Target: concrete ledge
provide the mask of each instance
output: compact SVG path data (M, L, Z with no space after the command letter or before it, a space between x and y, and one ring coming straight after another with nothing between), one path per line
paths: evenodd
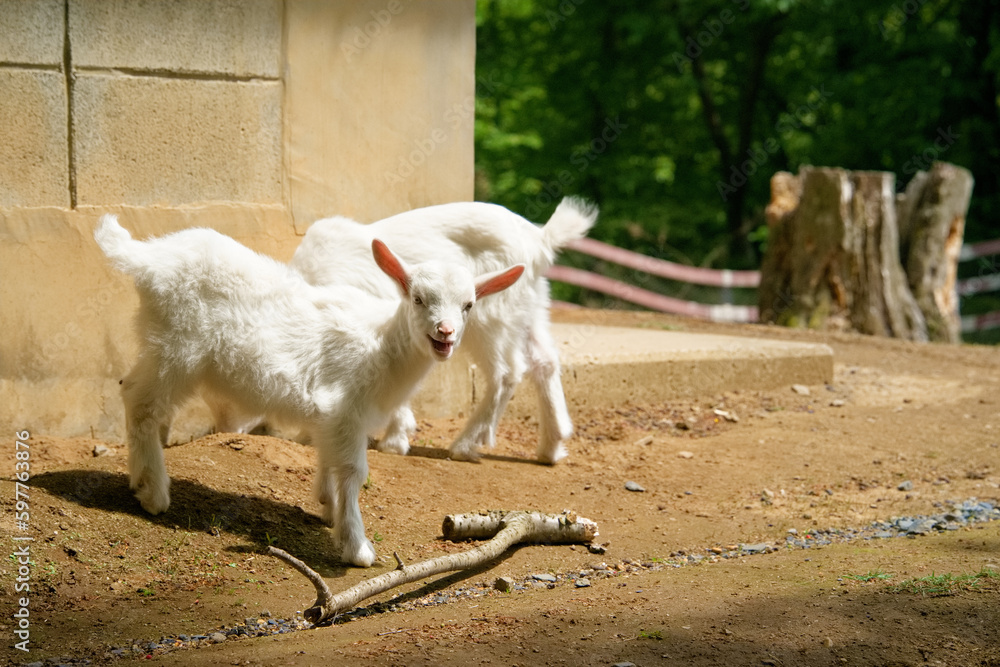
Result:
M828 345L634 328L572 324L554 324L551 329L560 349L563 387L571 410L575 407L615 406L630 402L647 402L712 395L734 390L765 390L797 383L808 385L829 382L833 377L833 351ZM414 401L416 416L464 416L470 413L475 392L482 396L483 386L465 357L460 357L436 368ZM530 381L524 381L519 386L506 414L508 418L537 418L537 395Z
M631 401L650 401L711 395L734 390L764 390L796 383L808 385L829 382L833 377L833 351L827 345L644 329L578 325L554 325L553 329L561 348L564 367L563 380L568 402L580 405L614 405Z

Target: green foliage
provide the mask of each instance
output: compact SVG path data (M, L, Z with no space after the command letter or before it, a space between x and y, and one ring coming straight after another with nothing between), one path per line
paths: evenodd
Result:
M854 575L851 574L843 575L847 578L866 583L877 580L882 581L888 580L894 576L892 573L887 573L880 569L877 569L864 574Z
M925 577L906 580L891 588L891 592L918 594L922 596L947 596L962 592L978 591L988 584L994 591L1000 589L1000 574L993 570L983 568L980 572L958 575L947 573L939 575L933 574Z
M810 164L894 171L900 188L935 158L969 167L977 180L965 238L975 240L997 237L994 220L1000 215L1000 6L968 0L925 0L919 3L860 0L628 0L616 3L544 2L533 0L481 0L477 5L476 199L498 202L536 221L545 221L562 195L579 194L598 202L603 212L593 237L655 256L691 264L735 268L756 268L767 237L763 217L772 173Z

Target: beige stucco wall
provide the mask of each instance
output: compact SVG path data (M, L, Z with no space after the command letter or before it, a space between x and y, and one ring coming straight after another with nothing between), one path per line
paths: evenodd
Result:
M260 251L287 261L308 223L319 217L340 213L368 221L415 207L473 197L474 0L176 0L170 3L123 0L0 0L0 328L0 434L24 428L41 434L121 437L125 423L117 387L136 352L130 323L137 301L131 282L111 271L91 238L99 214L115 211L138 238L193 226L211 226ZM179 419L177 437L206 428L205 415L195 407Z

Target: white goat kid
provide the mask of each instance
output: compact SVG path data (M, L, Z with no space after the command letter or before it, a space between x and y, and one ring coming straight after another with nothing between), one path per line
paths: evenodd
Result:
M169 508L169 481L162 452L175 408L200 386L246 414L260 414L275 422L297 424L309 433L318 451L317 492L345 562L366 567L374 563L375 551L366 537L357 499L367 474L367 433L380 427L404 404L434 361L447 359L460 341L474 301L513 285L524 269L516 266L474 278L466 267L446 262L429 262L410 267L397 259L381 241L372 241L369 252L398 292L377 299L352 287L324 288L312 286L286 265L257 254L224 235L208 229L190 229L144 242L133 240L112 215L104 215L94 235L98 243L115 267L134 278L140 298L137 326L141 344L139 358L123 382L122 393L126 409L131 487L145 510L155 515Z
M367 248L373 238L381 238L394 247L405 261L415 263L435 259L466 267L473 275L515 264L525 264L525 275L508 291L477 308L470 317L464 345L485 376L486 392L464 429L449 448L452 459L477 460L481 448L494 446L497 423L526 370L538 388L540 429L537 460L552 464L567 455L563 442L573 431L561 384L558 350L549 330L549 286L543 274L551 266L558 251L573 240L584 237L597 219L597 209L575 198L565 198L542 228L505 208L487 203L452 203L413 210L367 225L339 216L312 223L290 264L313 285L352 285L379 297L394 293L394 285L374 266ZM404 406L394 414L378 449L403 454L409 451L408 433L417 427L411 411Z

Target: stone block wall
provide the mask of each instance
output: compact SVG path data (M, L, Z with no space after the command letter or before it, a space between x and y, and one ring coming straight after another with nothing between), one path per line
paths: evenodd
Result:
M131 282L109 269L91 233L100 214L113 211L138 238L193 226L210 226L278 259L287 260L312 220L339 213L369 222L414 207L472 198L475 26L473 0L0 0L0 328L0 433L23 429L56 435L122 436L124 423L117 384L135 357L130 321L137 302ZM204 428L204 416L196 410L179 422L178 436Z

